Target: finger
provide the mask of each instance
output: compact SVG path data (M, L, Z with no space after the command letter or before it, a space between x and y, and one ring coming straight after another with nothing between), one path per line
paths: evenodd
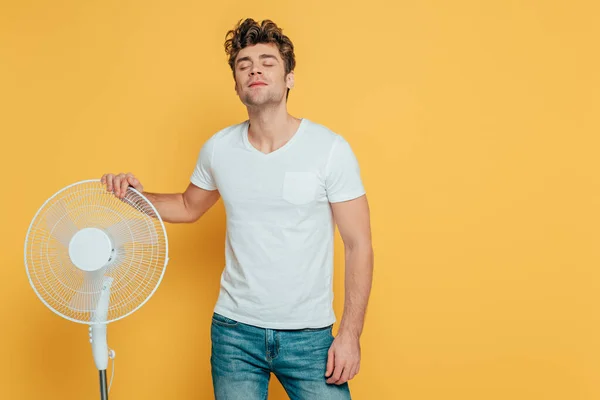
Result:
M351 381L356 375L356 367L353 367L350 371L350 373L348 375L348 380Z
M328 377L333 373L334 367L334 353L332 349L331 348L328 352L328 355L327 364L325 376Z
M114 177L113 182L114 194L119 197L120 191L119 192L120 187L121 179L120 175L118 175Z
M340 380L341 377L345 366L340 363L336 362L332 376L327 380L327 383L335 383Z
M336 365L334 369L334 371L332 375L327 381L327 383L332 384L337 384L337 383L340 379L343 371L343 367L341 366Z
M359 367L357 363L352 369L349 375L348 380L352 380L358 373L358 369Z
M100 180L103 185L107 184L106 183L106 174L102 175L102 176Z
M110 193L111 192L113 191L113 182L114 178L113 174L108 174L106 175L107 189Z
M338 385L340 385L347 382L349 379L350 374L351 370L352 367L346 366L344 369L340 378L336 383Z
M126 176L124 176L121 182L121 196L119 197L123 198L125 195L127 191L129 184L128 180Z
M115 194L120 198L123 192L122 187L123 185L124 175L125 174L121 173L115 178Z
M131 186L135 188L136 190L140 191L140 187L139 182L133 175L129 176L128 177L128 181L130 185Z

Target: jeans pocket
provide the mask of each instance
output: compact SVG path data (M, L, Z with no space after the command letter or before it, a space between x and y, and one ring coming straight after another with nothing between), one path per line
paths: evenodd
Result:
M238 325L239 323L238 321L231 319L219 314L215 313L213 313L212 320L212 322L218 325L228 327L234 327Z

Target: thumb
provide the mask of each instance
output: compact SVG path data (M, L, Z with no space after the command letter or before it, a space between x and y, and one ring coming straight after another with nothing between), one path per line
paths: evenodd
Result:
M128 177L128 183L135 189L139 191L141 190L141 185L139 181L136 178L132 177Z
M334 360L335 356L333 351L330 347L330 349L328 352L327 366L325 376L328 377L333 373L334 367Z

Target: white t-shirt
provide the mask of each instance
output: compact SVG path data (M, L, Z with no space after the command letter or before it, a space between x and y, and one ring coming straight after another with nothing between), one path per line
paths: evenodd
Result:
M347 140L323 126L302 118L299 129L284 146L268 154L260 152L247 140L249 121L228 127L216 133L202 147L190 181L195 185L206 190L219 190L226 212L225 267L221 277L221 288L214 311L232 319L259 327L277 329L295 329L324 327L335 322L332 281L333 269L334 224L330 204L357 198L365 193L361 179L358 162Z

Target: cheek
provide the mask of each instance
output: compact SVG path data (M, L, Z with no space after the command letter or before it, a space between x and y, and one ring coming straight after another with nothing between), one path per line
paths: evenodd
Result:
M235 81L236 87L239 87L244 81L243 77L236 74L235 77Z
M239 80L237 82L236 80L235 88L236 92L237 92L241 91L243 86Z

